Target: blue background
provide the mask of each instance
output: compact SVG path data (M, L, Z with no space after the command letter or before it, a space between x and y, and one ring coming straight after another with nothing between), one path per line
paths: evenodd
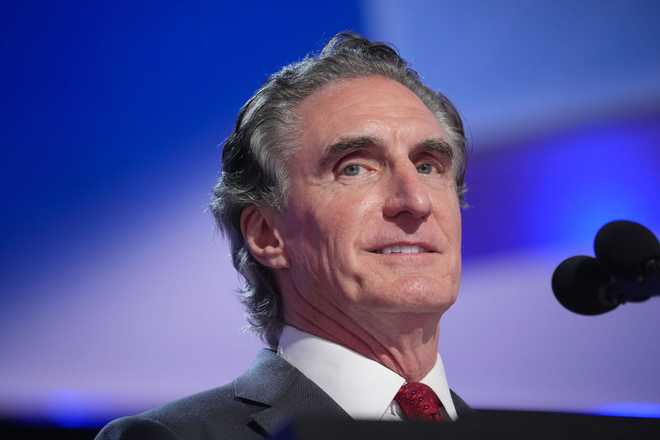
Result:
M13 2L3 6L0 74L2 230L0 249L0 414L9 417L47 417L66 425L93 424L227 382L249 365L261 342L241 330L244 316L233 292L237 284L224 240L216 233L206 206L219 166L220 145L230 131L239 107L275 69L320 49L335 32L350 29L394 44L431 85L451 97L465 118L471 146L467 180L469 208L464 211L464 281L459 302L443 320L441 346L450 383L472 406L563 410L660 416L660 349L652 336L660 331L660 300L628 305L601 317L583 318L562 310L552 297L548 282L555 266L568 255L592 253L591 241L599 226L612 219L638 220L660 234L660 30L660 6L654 1L514 2L375 1L318 3L216 2Z

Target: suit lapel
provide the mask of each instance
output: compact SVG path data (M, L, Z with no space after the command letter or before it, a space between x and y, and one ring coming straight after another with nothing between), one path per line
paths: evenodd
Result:
M452 390L450 390L451 395L454 406L459 417L464 416L475 411L465 403L466 402Z
M250 401L265 407L251 415L252 421L267 433L272 435L289 422L294 417L304 415L311 416L316 415L325 418L337 417L345 419L351 419L349 415L324 392L320 388L287 362L271 350L263 350L258 357L254 366L242 376L234 381L234 391L237 398Z

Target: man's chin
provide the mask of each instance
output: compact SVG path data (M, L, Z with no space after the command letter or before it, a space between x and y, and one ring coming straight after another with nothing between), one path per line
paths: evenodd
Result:
M365 309L390 313L423 314L442 314L454 304L457 295L453 289L439 290L437 287L433 289L421 289L420 286L412 286L408 285L397 289L390 285L385 289L379 290L369 294L365 293L361 302Z

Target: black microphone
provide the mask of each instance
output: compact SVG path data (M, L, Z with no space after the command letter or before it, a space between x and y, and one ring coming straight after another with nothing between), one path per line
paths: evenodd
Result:
M594 241L594 246L596 258L587 256L577 256L566 259L554 271L552 279L552 289L558 301L569 310L584 315L595 315L605 313L626 302L639 302L647 300L652 296L660 296L660 243L657 238L649 229L635 222L621 220L608 223L599 230Z

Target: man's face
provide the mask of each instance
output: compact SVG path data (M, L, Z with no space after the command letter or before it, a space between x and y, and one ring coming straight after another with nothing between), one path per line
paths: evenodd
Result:
M296 109L301 117L299 147L287 164L290 182L287 207L275 216L274 225L279 229L289 267L277 274L286 307L293 293L314 308L326 310L330 309L353 316L373 312L442 313L455 301L459 286L461 237L459 204L455 188L451 154L445 130L421 100L403 85L383 77L374 76L331 83L304 100Z

